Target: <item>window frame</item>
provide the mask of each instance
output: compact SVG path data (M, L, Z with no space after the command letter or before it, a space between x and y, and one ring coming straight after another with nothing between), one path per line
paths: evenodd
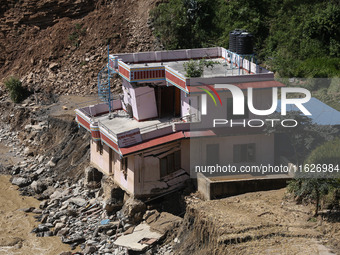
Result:
M256 143L248 143L244 144L234 144L233 147L233 162L236 163L252 163L256 162ZM253 150L252 155L249 155L250 150Z
M128 157L124 157L122 158L121 159L121 170L123 173L125 180L127 179L127 175L128 163Z
M164 178L164 177L169 175L181 169L181 150L177 150L161 158L159 158L159 162L160 178Z

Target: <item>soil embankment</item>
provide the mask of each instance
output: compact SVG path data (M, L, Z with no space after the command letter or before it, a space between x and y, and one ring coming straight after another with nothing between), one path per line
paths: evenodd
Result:
M304 254L315 254L330 255L339 253L340 229L340 223L323 220L331 216L326 214L317 218L313 218L311 206L299 205L290 197L286 193L285 189L273 191L256 192L213 201L203 201L194 196L187 199L188 206L182 229L179 235L176 250L178 254L224 254Z

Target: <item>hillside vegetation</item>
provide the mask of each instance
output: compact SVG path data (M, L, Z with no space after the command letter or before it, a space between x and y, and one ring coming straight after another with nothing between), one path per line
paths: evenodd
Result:
M282 77L316 77L320 78L333 77L338 77L340 73L340 33L339 29L340 19L340 6L338 0L270 0L261 0L257 1L247 0L242 1L234 0L218 0L214 1L204 0L173 0L169 1L163 1L150 13L153 19L154 33L160 40L166 49L173 49L218 46L228 48L229 32L235 28L245 29L254 35L255 46L258 60Z

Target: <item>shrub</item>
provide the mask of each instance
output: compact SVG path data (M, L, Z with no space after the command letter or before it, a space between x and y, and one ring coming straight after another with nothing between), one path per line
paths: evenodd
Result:
M85 36L86 34L86 29L81 27L84 25L77 23L76 23L74 27L73 31L69 36L68 38L71 43L76 47L79 47L80 41L80 36Z
M189 77L200 77L202 76L204 71L204 67L209 68L213 68L215 64L219 64L219 62L210 60L202 59L198 61L193 60L189 60L189 61L184 63L183 65L184 69L186 72L186 76Z
M10 77L5 81L5 85L6 87L9 91L11 100L16 103L17 103L21 102L24 98L26 93L25 89L22 87L22 83L19 79L14 77Z
M189 77L200 77L203 75L204 67L204 63L201 61L190 60L190 61L184 63L183 65L186 72L186 76Z

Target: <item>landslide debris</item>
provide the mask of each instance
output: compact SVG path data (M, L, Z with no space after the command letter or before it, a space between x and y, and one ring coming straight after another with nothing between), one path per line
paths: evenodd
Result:
M159 44L153 36L148 24L149 11L158 0L126 0L122 1L68 0L24 0L20 1L6 0L0 5L0 89L4 91L3 81L11 75L17 76L23 81L23 85L32 91L51 91L57 94L71 94L86 95L96 92L97 75L107 61L107 45L109 44L111 53L134 52L152 50L157 49ZM120 86L119 80L116 80L115 85Z

